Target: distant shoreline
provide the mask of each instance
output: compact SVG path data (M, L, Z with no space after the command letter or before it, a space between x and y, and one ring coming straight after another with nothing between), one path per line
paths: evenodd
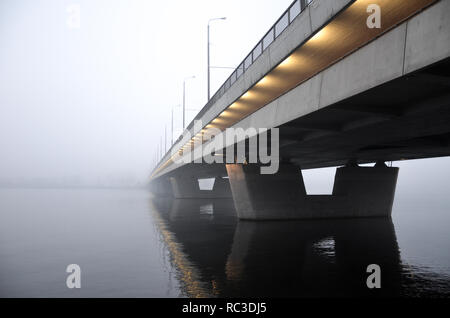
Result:
M89 186L67 186L47 185L43 186L39 185L11 185L13 186L5 185L0 185L0 189L55 189L108 189L118 189L116 190L125 189L148 189L148 187L146 186L93 186L95 185Z

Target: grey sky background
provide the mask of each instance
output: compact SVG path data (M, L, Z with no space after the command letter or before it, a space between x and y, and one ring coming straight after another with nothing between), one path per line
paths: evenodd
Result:
M130 185L146 183L157 146L164 134L165 124L168 132L167 145L170 143L170 110L175 107L175 139L181 132L182 81L185 77L195 75L196 79L188 80L186 101L189 109L201 109L206 101L206 27L208 19L225 16L228 20L215 22L211 26L211 65L236 67L287 7L292 0L184 0L164 1L142 0L1 0L0 8L0 182L26 182L45 183L60 182L91 185ZM319 172L306 172L306 179L312 174L311 192L322 192L314 184L332 184L332 169ZM212 95L230 73L230 69L212 69ZM70 28L67 23L71 13L67 11L71 4L80 5L80 28ZM439 159L432 165L434 170L448 165L448 159ZM194 117L195 111L187 111L187 123Z
M136 183L147 181L151 162L166 125L169 134L171 107L182 104L182 82L185 77L195 74L196 78L187 82L187 108L200 110L206 102L206 29L208 18L227 16L227 21L214 22L211 26L211 65L236 67L287 7L292 0L203 0L186 1L120 0L1 0L0 5L0 140L1 154L0 175L3 180L34 180L38 182L54 179L76 182ZM67 22L71 14L67 9L72 4L80 5L80 29L69 28ZM219 87L232 70L214 69L212 73L212 94ZM181 132L181 106L175 109L175 139ZM190 110L187 114L187 123L196 113Z

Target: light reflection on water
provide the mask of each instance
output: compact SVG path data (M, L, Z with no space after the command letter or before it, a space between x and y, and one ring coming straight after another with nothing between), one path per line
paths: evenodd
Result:
M334 262L335 254L335 242L333 237L329 237L323 239L316 243L314 243L313 247L319 255L321 255L328 259L330 262Z
M176 241L174 234L169 231L165 222L161 218L158 213L153 213L157 225L161 234L161 242L164 242L168 252L172 264L177 272L176 276L183 286L182 292L182 296L199 298L202 297L209 297L210 295L207 291L207 289L202 281L197 269L189 260L183 252L181 244Z
M326 220L312 220L261 222L236 221L232 200L176 200L154 199L153 203L161 225L174 234L171 238L181 244L183 252L191 265L197 268L196 278L204 283L203 287L210 296L231 297L236 296L337 297L379 297L392 296L408 297L412 296L445 297L450 296L450 279L448 273L435 273L429 268L411 265L402 260L392 219L383 218ZM373 263L380 265L382 272L382 288L378 290L369 290L366 286L366 266ZM212 214L215 218L204 219L204 206L212 206ZM196 296L187 290L192 287L185 281L184 287L187 296Z
M450 259L448 249L450 238L446 230L447 213L436 208L432 219L417 207L412 207L406 211L399 208L393 212L394 221L384 218L362 219L263 222L237 221L232 200L183 200L153 199L146 190L20 189L0 189L0 296L7 297L191 297L268 296L310 297L383 296L450 296ZM66 266L73 262L82 267L82 289L70 290L65 286ZM373 263L380 264L382 271L382 290L368 290L365 284L367 276L366 266Z

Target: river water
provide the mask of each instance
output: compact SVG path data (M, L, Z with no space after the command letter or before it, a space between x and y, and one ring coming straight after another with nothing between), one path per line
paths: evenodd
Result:
M116 189L0 189L0 297L184 297L283 296L291 297L402 296L450 297L450 261L449 242L450 208L447 188L434 190L420 183L400 176L392 218L261 222L243 222L236 219L232 200L171 200L154 197L145 189L120 190ZM81 289L69 289L66 285L66 266L77 263L81 269ZM381 289L368 289L366 285L368 264L378 264L381 269Z

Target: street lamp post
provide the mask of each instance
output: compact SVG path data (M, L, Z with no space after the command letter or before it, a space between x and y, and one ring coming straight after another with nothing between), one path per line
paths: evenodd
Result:
M217 20L225 20L226 18L227 17L222 17L220 18L216 18L210 19L208 20L207 31L207 102L209 101L210 97L210 22Z
M186 77L183 82L183 131L184 133L185 125L185 86L186 80L191 79L196 77L194 76L189 76L191 77Z
M164 153L167 153L167 131L166 127L167 128L165 124L164 129Z
M172 105L171 116L171 147L173 144L173 126L174 128L173 123L173 107Z

